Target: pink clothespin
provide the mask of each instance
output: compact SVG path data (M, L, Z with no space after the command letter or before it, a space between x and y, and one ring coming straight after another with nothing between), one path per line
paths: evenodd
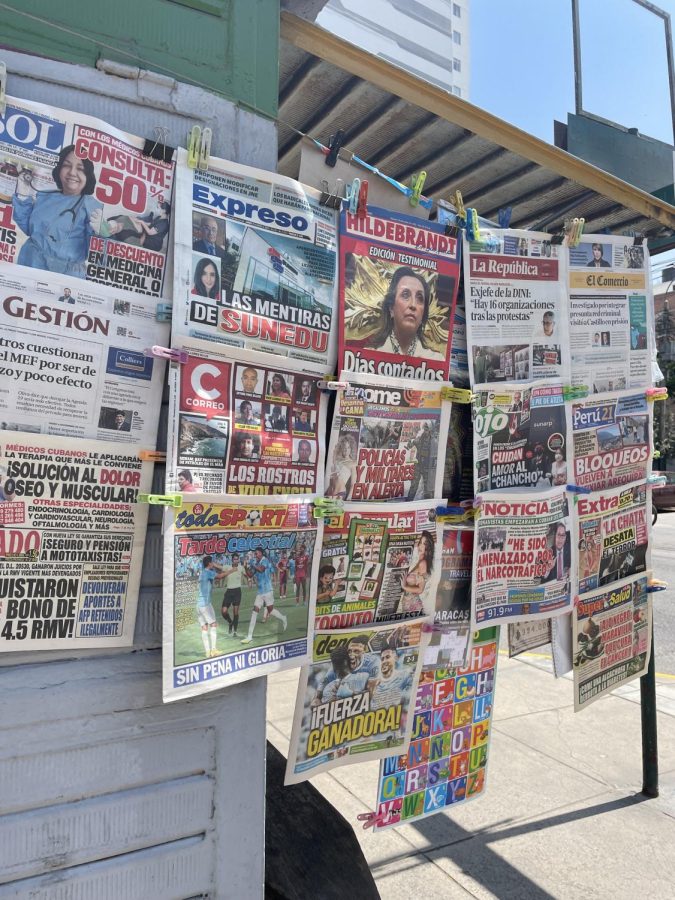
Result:
M366 830L369 828L385 824L388 817L388 812L378 813L370 811L368 812L357 814L357 820L363 822L363 829Z

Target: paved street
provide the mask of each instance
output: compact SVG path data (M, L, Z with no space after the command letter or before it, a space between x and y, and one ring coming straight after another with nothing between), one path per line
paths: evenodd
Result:
M675 677L675 512L661 512L653 529L652 566L653 576L669 583L669 590L654 594L655 646L655 664L657 673L669 674Z

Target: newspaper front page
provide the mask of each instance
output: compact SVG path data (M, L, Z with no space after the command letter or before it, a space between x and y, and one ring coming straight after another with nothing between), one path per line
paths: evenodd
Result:
M651 363L653 350L653 298L648 253L643 245L634 245L632 239L618 236L588 234L577 247L564 249L569 256L569 318L572 384L585 385L592 394L631 388L648 387L652 381Z
M313 517L310 498L277 497L216 499L203 493L183 497L181 509L168 511L172 517L165 530L163 633L163 693L165 701L194 696L287 668L295 668L310 658L309 635L314 613L314 600L309 588L315 578L321 539L321 522Z
M476 632L473 637L466 666L457 668L425 668L421 676L416 698L411 741L408 751L396 756L390 756L381 761L376 810L379 820L374 826L376 830L415 821L480 796L485 792L496 673L499 629L492 627Z
M96 118L32 102L8 97L5 112L0 118L0 261L42 270L157 297L163 294L167 269L174 162L164 162L143 155L144 140L118 130Z
M299 783L321 772L347 764L385 757L397 748L403 748L409 743L413 718L414 701L427 638L421 622L372 626L356 630L328 631L318 630L314 633L311 663L301 671L285 779L286 784Z
M471 586L474 540L474 532L472 528L454 525L443 522L442 527L441 569L434 613L434 628L425 655L424 665L443 668L462 667L465 663L470 635L471 601Z
M133 642L148 506L138 502L138 493L150 490L153 464L141 462L134 451L109 442L87 441L29 433L1 432L0 437L0 652L64 649L71 650L131 646Z
M436 519L436 502L416 501L411 503L373 504L346 503L341 514L325 521L316 596L316 628L321 629L340 629L368 623L407 619L433 614L441 561L439 529Z
M561 615L569 611L572 598L571 584L576 556L566 490L551 489L537 494L494 492L483 497L476 526L472 596L472 623L480 625L493 619L502 623Z
M552 619L532 619L508 624L508 652L510 658L545 645L552 642ZM555 619L565 619L566 615Z
M277 174L211 157L207 171L188 168L186 151L179 148L176 189L177 226L175 240L173 337L190 336L243 348L274 353L319 364L326 373L333 371L336 357L335 326L337 243L337 212L319 204L320 192Z
M446 235L444 225L370 206L367 215L361 216L342 210L340 222L340 323L339 368L362 373L434 381L448 380L450 371L450 347L459 278L459 241Z
M423 382L366 375L343 371L340 377L349 386L338 392L333 418L327 466L326 496L343 500L362 501L429 499L442 496L444 462L451 403L441 400L441 387Z
M575 711L582 709L619 686L645 674L650 659L652 624L652 600L647 591L648 581L647 573L631 577L614 585L590 592L580 599L573 612L573 666Z
M464 236L464 254L465 294L469 364L472 384L512 381L530 381L543 378L566 379L569 371L565 257L562 248L551 244L548 235L535 232L481 228L481 241L471 243Z
M109 289L77 279L0 263L0 426L1 430L44 433L130 444L151 450L156 444L165 362L143 353L154 344L166 345L170 325L157 322L154 299Z
M186 364L171 363L169 376L170 392L167 489L191 493L269 495L323 493L326 398L317 385L323 375L294 360L185 338L181 345L189 354Z

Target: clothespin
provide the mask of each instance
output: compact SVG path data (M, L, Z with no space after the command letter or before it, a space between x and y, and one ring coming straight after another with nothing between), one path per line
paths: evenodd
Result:
M387 813L366 812L357 815L357 820L363 822L363 829L366 830L371 827L379 826L385 823L389 817Z
M588 396L589 393L588 386L584 385L564 385L562 391L564 401L571 400L582 399Z
M6 65L4 62L0 61L0 115L4 115L6 108L6 98L7 100L6 89L7 78Z
M321 497L317 497L313 502L313 513L316 518L329 518L340 515L343 510L343 503L340 499Z
M574 484L567 484L565 489L571 493L578 494L591 494L591 489L587 487L583 486L579 486Z
M499 227L504 229L508 228L511 220L512 214L512 207L507 207L498 210L498 221Z
M442 399L462 404L468 404L472 402L474 396L471 390L467 389L458 388L451 386L443 386L440 391Z
M345 132L343 129L339 129L335 135L331 137L325 161L325 165L331 167L335 167L337 161L339 156L339 152L344 142Z
M200 147L199 149L198 168L205 171L208 167L210 156L212 137L212 129L207 127L202 130Z
M579 218L575 217L572 221L569 235L568 236L568 246L575 247L579 244L584 230L585 220L583 217Z
M190 169L196 169L199 161L201 144L201 129L199 125L194 125L188 133L187 144L187 155L188 153L187 164Z
M470 214L471 228L472 236L471 240L480 241L481 235L477 211L474 207L469 210Z
M456 212L458 219L466 221L467 213L465 209L461 192L458 190L456 190L454 195L453 204L455 206Z
M655 460L660 458L661 456L661 454L659 450L654 450L652 454L652 458L655 459Z
M354 215L357 213L358 204L361 182L359 178L355 177L350 185L347 185L345 197L348 203L349 212Z
M319 390L326 391L334 391L347 389L349 387L349 383L345 381L322 379L317 381L317 386Z
M653 387L655 388L650 388L645 391L645 394L648 401L653 402L665 400L668 398L668 392L666 387Z
M367 216L368 181L364 180L361 184L358 196L357 215L360 219Z
M172 304L164 303L158 303L156 309L156 315L157 321L162 322L170 322L172 318Z
M420 175L415 174L412 176L411 183L411 193L409 199L410 206L415 207L419 204L421 194L427 175L427 171L423 170L418 174Z
M174 149L165 144L169 133L169 127L157 125L154 128L154 140L149 138L145 140L142 156L151 158L168 163L173 159Z
M441 626L426 622L422 622L421 629L423 633L429 633L438 632L443 630Z
M160 463L166 461L166 453L162 451L152 450L140 450L138 453L138 458L142 461L148 461Z
M475 240L474 223L473 214L474 210L471 208L467 208L466 213L465 228L467 239L472 242Z
M658 486L663 486L667 484L667 477L664 475L660 475L655 473L651 473L647 478L647 484L653 487Z
M668 589L668 583L660 579L650 578L648 581L647 589L647 593L659 592Z
M569 229L569 220L566 219L560 231L552 235L550 239L550 245L561 245L565 242Z
M152 356L165 359L182 364L187 364L189 356L187 351L178 349L162 347L158 345L154 345L150 348L144 350L144 355L148 356Z
M439 522L457 524L464 522L472 521L476 515L476 510L473 506L469 507L453 506L440 506L436 508L436 520Z
M634 237L633 246L642 246L645 238L644 234L639 233L635 233Z
M181 494L153 494L139 493L137 500L140 503L147 503L151 505L157 505L168 506L176 508L180 508L182 505L183 499Z

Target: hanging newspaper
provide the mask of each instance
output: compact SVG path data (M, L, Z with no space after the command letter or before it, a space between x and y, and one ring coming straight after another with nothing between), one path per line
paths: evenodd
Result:
M465 500L471 500L475 497L474 482L474 471L472 410L470 403L452 403L447 440L442 495L452 504L456 505Z
M650 659L652 623L652 602L647 590L648 578L644 573L612 586L594 591L581 598L573 610L574 680L575 711L582 709L619 686L645 674Z
M571 405L571 443L573 458L573 475L569 478L575 485L595 491L646 480L651 472L652 458L652 424L653 404L649 403L644 392L624 391L612 394L595 395L583 400L573 401Z
M471 585L474 537L473 529L446 523L442 523L441 569L434 614L434 628L424 659L425 667L441 667L450 668L464 665L470 636L471 598Z
M299 783L321 772L347 764L385 757L398 747L402 748L409 743L413 717L412 710L427 637L421 622L402 625L382 625L358 630L314 632L312 662L301 671L285 779L286 784Z
M144 353L145 349L155 344L165 345L170 327L156 322L155 301L65 277L41 273L19 266L0 265L0 366L5 387L0 390L0 427L4 430L38 432L135 444L146 449L155 448L165 363Z
M406 754L384 758L380 765L375 830L418 820L480 795L485 791L497 660L498 628L488 628L474 634L467 666L459 668L441 668L426 670L422 673L417 693L410 746Z
M349 385L338 393L333 419L327 469L326 497L358 501L429 499L442 496L444 459L451 403L441 400L441 387L427 383L342 372L341 379Z
M476 528L472 601L472 623L482 624L490 620L512 622L533 618L546 618L569 612L571 602L571 578L574 571L575 546L571 539L571 522L566 491L559 489L552 489L537 494L494 492L482 498L479 517Z
M323 493L323 468L326 399L317 385L323 374L309 371L306 365L270 354L262 354L185 338L181 344L189 355L186 363L171 364L167 487L170 491L267 495L278 494Z
M144 140L118 130L95 118L36 103L8 98L5 113L0 118L0 260L158 297L162 294L166 272L174 163L157 160L143 154Z
M211 157L207 171L188 168L186 150L178 149L175 249L173 333L174 338L187 335L243 348L275 353L320 364L326 372L333 371L336 356L334 316L336 297L337 213L319 203L320 193L284 176Z
M461 284L455 309L451 345L450 379L455 386L468 388L470 384L467 347L466 311L463 293L463 287Z
M578 569L578 593L583 594L616 581L650 569L649 541L649 530L651 511L651 490L643 483L630 487L607 490L577 497L576 514L577 529L576 542L579 548Z
M544 378L566 378L568 371L567 347L568 343L565 260L558 258L560 247L551 244L546 234L519 230L481 229L481 240L469 243L464 237L465 296L471 384L490 383L500 381L529 381Z
M450 345L459 278L459 243L456 238L445 235L445 226L370 206L367 215L359 216L343 209L340 222L340 330L339 367L350 371L431 381L448 379L450 367Z
M406 619L433 614L441 560L438 526L436 522L436 502L416 501L412 503L372 504L346 503L341 514L325 521L316 596L316 627L320 629L340 629L368 623Z
M551 627L553 619L530 619L508 624L508 652L510 658L545 645L551 642L552 638ZM566 616L556 617L555 621L566 618Z
M138 493L150 490L153 464L141 462L136 453L112 443L24 433L0 432L0 652L64 649L72 650L132 646L148 507L138 502Z
M163 695L165 701L193 696L287 668L296 667L309 659L308 622L312 622L314 604L308 589L314 578L321 539L321 524L312 516L311 498L295 499L290 497L258 498L234 497L221 502L200 493L184 498L165 534L163 632Z
M572 384L586 385L591 393L597 393L649 386L652 380L651 365L653 346L653 299L648 255L642 245L637 246L622 236L584 235L584 242L573 248L564 248L569 255L569 320Z
M530 385L476 385L473 402L474 420L474 458L476 495L491 490L558 487L567 484L567 438L566 409L562 384L539 382Z

